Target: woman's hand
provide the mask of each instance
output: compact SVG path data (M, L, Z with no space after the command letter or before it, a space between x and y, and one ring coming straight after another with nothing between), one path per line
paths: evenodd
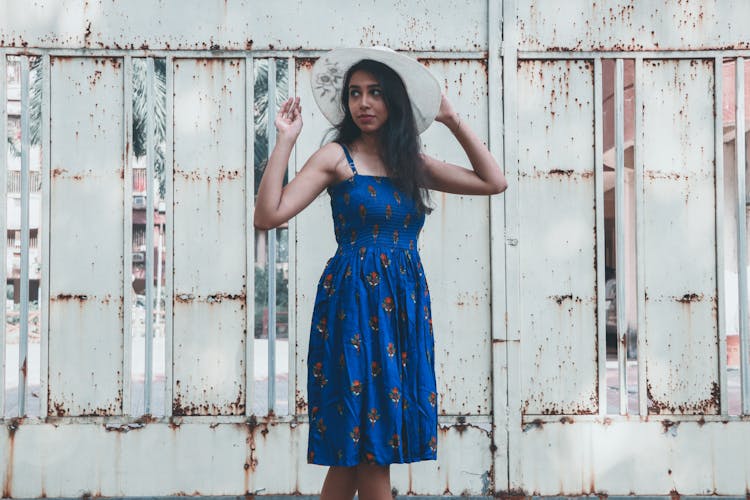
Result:
M283 104L278 113L275 120L275 124L277 131L278 137L290 140L294 143L301 131L303 123L302 122L300 101L300 97L291 97Z
M459 120L458 116L454 109L452 105L444 93L443 93L441 97L441 101L439 110L435 120L439 122L443 123L450 128L458 124Z

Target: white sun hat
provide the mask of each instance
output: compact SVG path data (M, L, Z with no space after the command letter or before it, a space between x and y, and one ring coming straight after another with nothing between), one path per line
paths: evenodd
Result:
M311 81L314 98L322 113L332 124L338 124L344 116L341 106L341 94L345 76L350 67L364 59L371 59L387 65L401 77L411 102L417 129L420 134L429 127L438 113L441 101L441 88L438 80L427 68L414 59L382 45L368 48L345 48L333 49L318 59L312 69Z

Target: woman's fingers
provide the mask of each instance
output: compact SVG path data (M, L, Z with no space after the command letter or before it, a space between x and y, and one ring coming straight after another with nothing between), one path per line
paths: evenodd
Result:
M287 100L280 108L278 113L278 117L283 118L285 118L288 112L289 104L289 100Z
M290 97L285 101L280 110L279 113L282 118L288 118L293 120L295 116L301 113L300 98L298 97Z

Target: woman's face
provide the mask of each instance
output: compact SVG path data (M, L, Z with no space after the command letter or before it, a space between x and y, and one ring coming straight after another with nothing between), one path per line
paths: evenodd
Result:
M354 122L363 133L374 133L388 120L388 111L379 82L371 73L361 70L357 70L351 75L348 91L348 107Z

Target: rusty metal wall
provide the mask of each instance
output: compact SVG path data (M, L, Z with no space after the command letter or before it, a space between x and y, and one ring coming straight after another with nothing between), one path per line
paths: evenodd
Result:
M713 60L676 60L643 61L641 88L648 89L642 99L640 144L644 161L643 210L645 221L642 234L644 249L644 294L647 350L643 353L646 366L648 399L653 413L684 414L717 414L719 410L719 385L716 265L714 135L714 73Z
M312 103L308 76L316 54L333 46L383 43L419 57L441 81L457 109L503 163L511 187L499 198L432 194L436 209L426 222L420 245L433 298L440 404L438 461L392 467L393 485L401 494L602 495L743 494L750 479L746 415L720 413L717 391L723 392L721 336L717 324L717 236L715 184L721 182L716 134L717 86L715 60L747 53L750 13L745 2L545 2L530 0L474 0L426 2L337 2L335 17L311 3L185 2L179 4L43 1L30 5L14 0L0 5L0 57L31 52L44 58L47 96L43 193L49 216L45 262L50 312L42 318L42 417L5 418L0 438L0 480L3 496L23 497L302 494L319 493L326 469L306 464L306 350L316 282L323 265L336 248L325 193L290 224L291 291L289 415L249 415L253 359L252 244L252 65L255 57L289 58L291 88L303 101L305 127L290 163L292 175L319 145L327 124ZM122 311L128 296L130 196L131 57L167 57L168 287L166 415L129 415L129 313ZM609 414L604 401L602 215L602 59L636 57L636 170L636 205L639 241L639 413ZM422 136L427 153L467 166L459 145L437 124Z
M342 44L359 45L385 44L395 49L418 51L486 51L488 46L488 4L486 0L437 1L433 2L389 0L376 5L369 1L333 2L325 9L315 2L300 2L296 0L279 0L274 2L202 0L155 3L149 0L134 0L124 3L101 0L43 0L30 4L22 0L10 0L0 4L0 47L27 47L112 49L185 50L211 51L216 50L325 50Z
M247 327L246 320L246 233L249 229L245 209L245 141L247 121L247 107L245 101L245 58L233 59L176 59L169 70L174 74L173 136L174 152L173 195L174 275L173 347L172 352L173 394L173 415L243 415L245 411L245 347Z
M121 58L52 58L50 84L55 97L50 104L50 143L58 145L51 154L49 258L49 317L48 414L57 416L118 415L123 414L123 231L124 209L123 188L124 168L123 127L123 71Z
M599 406L597 368L596 311L595 236L596 226L594 203L594 120L593 63L579 60L549 61L521 61L518 71L518 172L520 273L521 277L519 321L523 332L520 366L524 373L521 386L522 410L524 415L597 413Z
M744 376L736 388L728 380L723 293L724 259L724 227L745 225L744 147L738 152L739 174L727 176L739 185L738 207L725 207L722 106L732 105L731 114L746 116L742 104L722 102L722 62L747 57L750 12L747 2L582 2L505 1L504 33L506 173L517 180L506 193L508 329L519 341L508 343L508 490L535 495L632 495L745 495L750 473L746 443L748 431L747 380ZM604 224L604 184L615 185L616 245L618 276L636 276L636 287L617 288L618 311L626 310L623 291L637 307L637 320L627 337L637 334L636 360L625 356L624 312L619 312L615 382L606 379L603 242ZM603 79L615 86L614 115L602 116L603 101L613 90L601 88ZM739 413L728 413L728 391L744 403ZM748 313L747 295L740 282L740 317ZM620 411L609 411L606 398L613 389ZM613 149L610 173L604 169L604 147ZM744 232L736 243L741 263L746 246ZM619 224L631 205L635 220ZM629 80L623 79L623 62L628 62L631 69ZM615 71L603 78L603 66ZM633 229L635 242L623 236ZM623 104L623 93L636 102ZM605 129L611 133L605 147ZM742 361L742 374L750 368Z
M517 0L518 49L524 51L561 52L604 51L625 51L630 52L676 50L709 50L750 49L750 39L746 36L750 25L750 4L743 0L678 0L656 1L620 0L591 1L587 0L568 0L564 2L551 2L543 0Z

